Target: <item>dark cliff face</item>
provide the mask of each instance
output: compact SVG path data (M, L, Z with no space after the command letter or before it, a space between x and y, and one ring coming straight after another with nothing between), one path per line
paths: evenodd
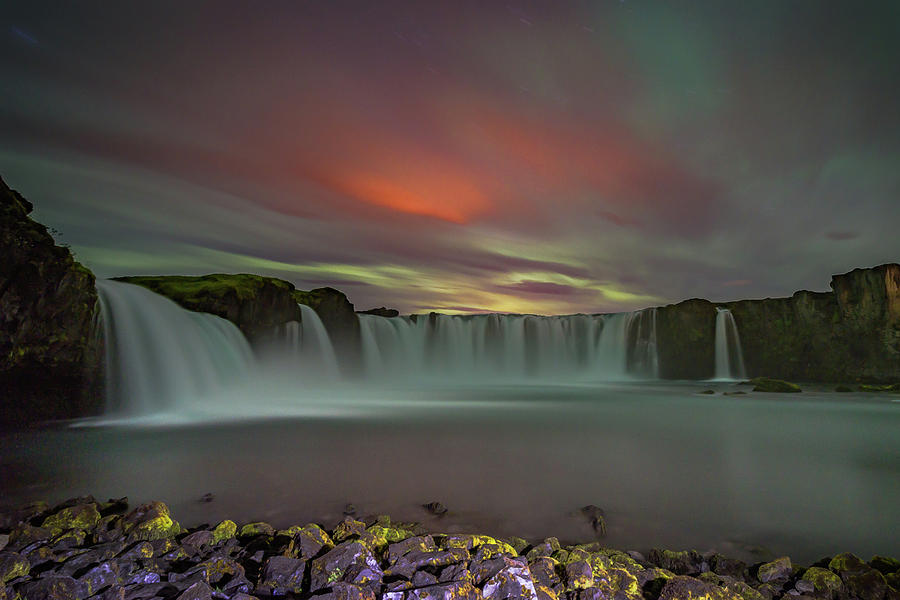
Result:
M252 343L268 335L278 326L291 321L301 321L300 310L293 297L294 287L291 283L278 279L248 274L213 274L202 276L145 276L116 278L117 280L138 285L169 298L188 310L214 314L233 322Z
M360 372L361 364L361 339L359 323L354 307L345 294L333 288L327 287L304 291L294 291L294 298L296 302L307 305L314 309L328 332L340 362L341 371L346 375L354 376Z
M99 412L101 404L101 340L94 334L93 321L97 300L94 275L75 261L68 249L56 245L45 227L28 217L33 205L0 180L0 322L0 421L15 423L74 417Z
M705 379L713 376L716 306L730 308L739 332L748 377L765 376L791 380L840 382L859 381L900 381L900 265L888 264L867 269L858 269L832 278L833 292L800 291L788 298L745 300L716 304L703 300L690 300L658 309L657 335L661 377L673 379Z
M716 310L715 305L707 300L699 299L691 299L675 304L657 308L657 343L659 358L660 377L670 379L708 379L714 375L714 349Z
M748 376L762 376L805 381L842 381L847 378L842 366L845 362L837 315L837 308L833 294L799 291L789 298L738 301L724 304L733 314L739 333Z

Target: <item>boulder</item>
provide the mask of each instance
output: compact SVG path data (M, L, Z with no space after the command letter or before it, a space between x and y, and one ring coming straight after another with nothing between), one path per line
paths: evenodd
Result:
M780 557L771 562L765 563L759 566L757 576L760 582L764 583L777 582L786 582L791 576L793 572L793 567L789 557Z
M758 377L749 381L754 386L753 391L758 392L781 393L797 393L802 391L798 385L785 381L764 377Z
M303 583L306 566L306 561L282 556L274 556L268 559L262 571L257 589L264 594L283 595L289 592L296 594L303 592Z
M378 562L369 550L359 542L345 542L338 545L324 555L312 561L310 572L311 592L323 589L338 581L360 585L366 585L372 583L380 583L383 575L382 570Z
M0 423L23 425L43 420L70 418L99 413L102 408L102 342L92 325L98 302L94 275L74 259L68 247L56 245L47 228L28 217L34 206L0 179L0 317L0 404Z

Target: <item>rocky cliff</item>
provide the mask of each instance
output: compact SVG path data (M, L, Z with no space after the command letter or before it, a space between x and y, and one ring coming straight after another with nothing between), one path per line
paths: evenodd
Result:
M747 373L751 377L760 375L804 381L894 381L900 379L900 264L886 264L874 268L858 269L832 278L832 292L799 291L790 297L738 301L715 304L705 300L690 300L658 309L658 339L661 377L677 379L702 379L712 377L714 370L714 346L716 306L731 309L740 334Z
M0 180L0 322L0 422L13 423L75 417L99 411L101 400L101 343L92 326L97 300L94 275L75 260L68 249L55 244L46 227L31 219L32 204Z
M121 277L116 280L139 285L169 298L188 310L214 314L233 322L251 342L269 334L274 328L290 321L301 321L300 311L293 297L295 290L293 284L279 279L247 274L212 274L203 276L155 276Z

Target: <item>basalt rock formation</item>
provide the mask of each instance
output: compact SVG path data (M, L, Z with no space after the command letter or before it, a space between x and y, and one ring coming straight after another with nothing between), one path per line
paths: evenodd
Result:
M68 418L97 412L100 407L101 343L92 326L97 300L94 275L75 260L67 248L56 245L47 228L29 217L34 206L0 179L0 316L0 421L7 423L33 422L38 420Z
M866 269L858 269L832 278L832 292L799 291L788 298L773 298L735 301L718 304L731 310L739 331L748 375L803 381L895 381L900 379L900 265L894 263ZM694 299L659 308L657 329L661 377L673 379L703 379L712 377L714 370L714 333L717 304L705 300Z
M389 309L385 307L380 307L362 311L357 311L358 314L362 314L378 316L390 318L399 317L399 311L395 309Z

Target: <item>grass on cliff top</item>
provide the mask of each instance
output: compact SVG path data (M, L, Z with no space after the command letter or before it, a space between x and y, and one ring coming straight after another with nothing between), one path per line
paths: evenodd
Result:
M212 274L201 276L140 276L115 278L116 280L139 285L153 291L174 299L185 300L214 297L222 298L232 292L241 300L254 297L260 289L266 285L273 285L290 292L294 290L294 286L290 283L279 279L250 274Z
M327 298L335 296L343 296L346 300L346 295L336 289L328 287L314 289L309 291L293 290L293 297L296 302L313 307L317 307Z

